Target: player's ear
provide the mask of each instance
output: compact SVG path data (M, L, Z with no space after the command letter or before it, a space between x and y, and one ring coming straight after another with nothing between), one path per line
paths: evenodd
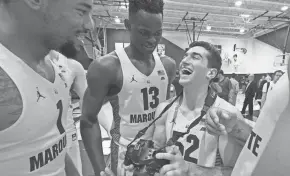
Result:
M210 80L211 80L217 76L218 72L219 71L215 68L210 68L207 74L207 78Z
M131 29L131 25L129 19L125 19L124 22L126 28L129 32Z
M43 4L44 4L45 0L23 0L29 7L35 10L39 10Z

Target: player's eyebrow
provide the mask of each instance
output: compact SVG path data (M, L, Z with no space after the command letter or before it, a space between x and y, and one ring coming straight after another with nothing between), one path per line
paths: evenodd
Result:
M89 4L82 2L81 2L77 4L79 5L77 6L81 6L87 8L89 10L93 9L91 8L93 7Z

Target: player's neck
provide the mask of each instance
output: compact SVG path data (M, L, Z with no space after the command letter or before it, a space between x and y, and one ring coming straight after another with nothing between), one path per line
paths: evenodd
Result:
M183 98L181 106L185 107L183 108L187 108L190 110L199 109L197 108L202 108L204 104L206 96L207 96L208 90L208 85L202 85L192 84L194 85L186 86L183 89Z
M222 76L219 78L219 82L222 82L225 78L226 77Z
M32 66L38 63L42 60L44 60L45 55L49 52L43 45L40 40L36 40L39 39L31 33L27 33L26 34L25 29L21 29L18 25L17 27L16 21L13 18L9 16L7 10L6 12L5 7L0 7L0 43L21 59Z
M44 60L45 56L49 53L49 50L41 45L42 44L38 41L33 40L34 37L29 37L26 35L22 33L16 33L18 32L4 36L0 33L0 40L1 44L8 48L11 52L17 56L29 65L34 65L39 63L39 62Z
M135 47L133 46L135 45L129 45L128 49L127 47L128 54L134 58L134 60L138 60L144 62L150 62L150 61L153 57L153 56L152 52L151 54L145 54L141 52Z

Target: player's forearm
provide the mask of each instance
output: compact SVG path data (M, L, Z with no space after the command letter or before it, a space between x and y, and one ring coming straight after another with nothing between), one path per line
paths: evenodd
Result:
M230 176L232 171L232 168L230 167L218 167L210 168L199 166L195 164L191 163L190 165L189 163L189 169L188 176Z
M228 134L230 135L242 146L244 146L255 124L255 122L242 118L238 118L238 120L236 124L233 128L232 131Z
M99 173L105 169L105 164L102 146L102 140L100 127L98 122L91 123L91 122L85 120L81 120L80 126L81 134L84 144L85 148L90 160L93 167L95 173Z
M65 159L65 169L66 175L71 176L80 176L80 173L78 171L71 158L68 154L66 154Z
M264 92L261 99L261 109L264 105L266 100L266 94Z
M154 143L156 148L160 148L165 146L166 142L165 128L157 126L156 126L154 131L153 138Z

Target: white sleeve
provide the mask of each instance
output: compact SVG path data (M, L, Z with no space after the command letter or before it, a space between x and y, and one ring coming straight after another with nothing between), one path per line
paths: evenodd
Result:
M265 93L267 93L267 87L268 83L266 82L263 86L262 92Z

